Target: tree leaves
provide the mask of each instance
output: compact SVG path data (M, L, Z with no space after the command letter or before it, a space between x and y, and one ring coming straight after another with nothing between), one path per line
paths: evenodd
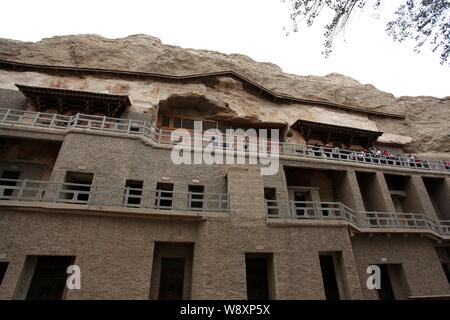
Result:
M387 33L392 37L394 41L401 42L407 39L412 39L416 42L415 51L419 52L422 46L428 42L432 47L432 51L441 50L440 54L441 64L449 60L450 52L450 0L405 0L405 3L400 6L395 12L396 18L392 21L388 22L386 28ZM326 58L331 54L335 36L343 30L348 25L352 13L356 10L363 10L369 2L373 3L373 9L379 9L382 0L289 0L292 7L292 14L289 16L293 24L293 32L299 31L299 24L304 23L308 26L312 26L315 20L325 8L331 9L334 15L331 21L324 26L324 49L323 53Z

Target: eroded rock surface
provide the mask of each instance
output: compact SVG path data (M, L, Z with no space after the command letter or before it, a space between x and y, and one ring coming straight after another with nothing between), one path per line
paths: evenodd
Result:
M378 90L374 86L362 84L355 80L340 74L330 74L324 77L314 76L301 76L284 73L275 64L257 62L246 56L237 54L228 55L212 51L188 49L164 44L157 38L146 35L135 35L119 39L108 39L95 35L74 35L49 38L35 43L0 39L0 59L36 64L111 69L145 72L154 72L181 75L218 71L233 70L273 91L298 98L324 101L347 105L365 110L372 110L405 115L407 120L391 122L376 118L378 130L389 132L388 140L398 136L413 137L407 148L411 152L442 153L450 152L449 134L450 130L450 97L441 99L432 97L403 97L397 98L391 94ZM206 105L212 101L216 101L225 117L226 106L221 99L206 92L200 94L199 101ZM224 78L219 84L218 88L230 92L238 86L233 80ZM258 112L242 108L243 113L256 119L260 116ZM184 92L167 98L168 108L172 99L183 99ZM120 87L113 90L126 92L130 88ZM146 96L133 98L145 102ZM353 116L349 114L347 121L351 122ZM231 113L242 116L238 110ZM273 112L283 112L282 108Z

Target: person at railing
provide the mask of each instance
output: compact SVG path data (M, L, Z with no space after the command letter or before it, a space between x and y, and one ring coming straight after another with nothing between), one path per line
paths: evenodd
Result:
M350 149L350 146L347 147L343 145L341 145L341 146L337 148L337 156L344 160L345 160L349 159L352 153L349 149Z
M378 149L377 148L375 154L377 157L381 157L381 151Z
M366 151L366 156L365 158L366 162L373 163L379 163L379 158L377 155L377 149L374 147L372 147L367 150Z
M401 155L399 154L397 154L396 157L392 157L396 160L391 164L399 166L400 164L401 166Z
M415 165L416 157L410 154L407 157L407 163L410 165L408 166L414 167Z
M360 161L364 161L365 155L365 151L363 149L359 149L361 150L357 153L357 160Z
M442 160L442 163L444 167L446 170L450 170L450 161L448 161L444 160L443 162Z
M324 157L331 157L332 155L333 144L329 143L326 143L323 149L324 151Z
M334 146L332 149L332 157L335 158L339 158L340 150L341 149L337 146Z
M315 143L312 148L314 153L314 156L319 157L323 156L322 155L321 148L318 143Z
M130 133L134 133L144 131L144 135L152 138L160 143L170 143L171 131L163 130L149 123L139 121L82 114L77 113L73 110L64 114L52 114L40 113L29 111L5 109L0 109L0 122L25 124L33 126L66 129L75 126L90 129L96 129L100 128L115 131ZM398 154L396 156L392 155L385 149L380 155L380 150L376 149L369 151L362 149L358 151L354 149L349 145L345 147L328 143L323 147L316 143L312 146L294 146L295 152L304 155L308 154L316 157L337 158L356 161L365 161L371 163L378 163L399 166L407 166L420 169L429 169L450 171L450 160L431 161L419 159L412 155L407 156Z

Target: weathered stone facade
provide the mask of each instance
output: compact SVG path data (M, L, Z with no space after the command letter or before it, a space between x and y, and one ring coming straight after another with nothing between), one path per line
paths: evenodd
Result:
M450 262L450 170L442 160L450 158L450 142L442 124L448 123L450 111L448 99L422 98L396 98L341 76L319 79L286 75L273 65L256 63L246 58L167 47L153 38L133 37L115 42L94 37L80 38L67 47L69 36L32 45L0 40L0 89L0 173L20 172L17 184L2 183L0 198L0 263L8 264L0 288L0 299L26 299L35 276L36 256L71 256L81 269L81 290L65 290L65 299L156 299L161 296L162 257L185 257L183 299L247 299L250 290L246 273L247 254L257 254L268 257L269 299L326 299L322 255L333 256L339 297L343 299L378 299L377 290L368 290L366 269L370 265L388 265L393 294L396 299L450 297L449 282L444 271ZM220 164L175 165L171 160L172 145L145 135L131 132L133 121L144 121L153 128L158 126L158 116L172 114L260 128L281 128L283 141L278 174L262 177L258 165ZM315 156L315 151L299 152L298 148L305 145L305 137L290 127L299 119L383 133L377 146L398 152L429 153L430 158L441 161L418 165L360 161L349 157ZM131 103L122 114L122 120L130 120L126 131L106 129L104 119L101 128L82 122L65 105L61 96L55 105L40 106L17 90L16 84L103 94L128 95ZM89 200L72 203L60 195L70 173L91 174ZM211 195L226 195L226 210L198 210L186 204L188 186L203 186L205 200ZM411 108L428 108L430 103L443 106L424 117L440 123L426 131L433 137L428 137ZM172 210L163 210L156 206L158 184L173 185ZM139 206L128 206L123 194L128 181L141 181L142 185ZM206 74L188 78L171 78L168 73L185 75L230 69L247 74L257 86L238 74ZM49 114L64 114L70 118L63 129L54 124L59 120L40 121L40 107ZM112 55L118 44L138 57L134 69L125 57ZM23 179L51 182L40 190L21 188ZM143 56L158 51L166 64L158 61L152 69ZM277 202L277 214L270 214L270 200ZM101 46L108 59L97 61ZM268 199L267 189L274 189L274 199ZM314 207L297 207L302 202L311 203ZM169 67L177 63L182 60L174 73ZM50 42L55 47L43 52ZM26 198L25 192L32 192L33 198ZM351 101L344 97L355 94ZM127 74L129 70L143 74ZM316 97L312 91L322 92Z

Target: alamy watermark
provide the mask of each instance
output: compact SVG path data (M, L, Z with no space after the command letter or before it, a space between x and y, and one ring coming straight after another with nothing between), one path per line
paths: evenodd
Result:
M369 265L366 270L366 273L369 275L366 281L366 285L369 290L376 290L374 289L381 290L381 271L379 265ZM69 275L66 281L66 285L69 290L81 290L81 268L77 265L70 265L65 272Z
M80 290L81 288L81 270L79 266L77 265L71 265L67 267L66 273L69 275L66 281L66 285L69 290Z
M366 284L367 288L371 290L377 289L377 290L381 289L381 271L379 266L377 265L369 265L366 271L367 274L369 275L367 279Z
M279 156L280 150L279 129L227 129L225 133L215 129L202 130L202 121L194 121L194 130L178 129L171 132L171 143L175 144L172 150L171 155L172 162L177 165L184 164L205 164L209 165L218 164L242 164L259 165L261 170L261 175L274 175L278 173L279 167Z

